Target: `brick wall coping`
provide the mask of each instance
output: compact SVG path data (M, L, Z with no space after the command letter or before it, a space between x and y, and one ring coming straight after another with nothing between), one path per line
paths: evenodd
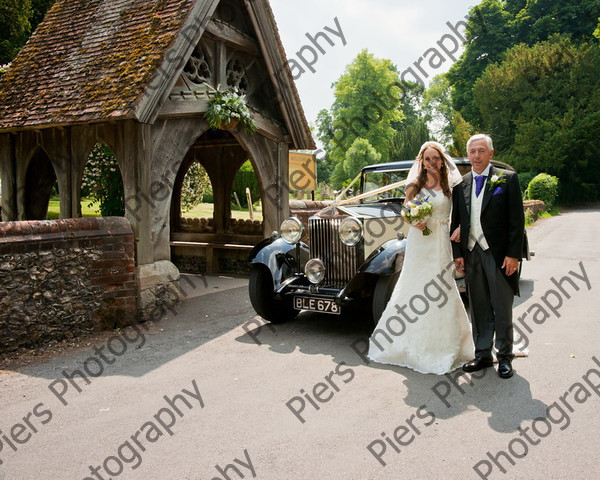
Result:
M83 236L92 236L109 233L113 235L132 235L132 228L130 223L125 217L92 217L88 218L75 218L52 220L16 221L4 222L0 222L0 243L4 241L18 241L15 237L22 237L22 241L35 240L31 237L40 237L69 238Z

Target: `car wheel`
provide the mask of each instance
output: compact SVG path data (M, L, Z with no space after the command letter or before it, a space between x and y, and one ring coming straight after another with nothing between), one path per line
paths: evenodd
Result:
M390 298L399 276L401 272L397 272L393 274L379 277L375 286L373 294L372 307L372 322L374 327L376 326Z
M251 268L249 283L249 295L252 306L257 313L266 320L272 323L280 323L294 318L299 314L298 310L294 309L290 300L286 299L276 299L274 295L274 287L272 275L266 267L261 265L255 265Z

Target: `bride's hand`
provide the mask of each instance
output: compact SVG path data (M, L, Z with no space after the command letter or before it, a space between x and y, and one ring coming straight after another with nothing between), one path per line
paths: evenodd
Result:
M427 222L420 222L413 224L414 227L422 231L427 227Z
M460 235L461 231L460 224L454 231L450 237L450 240L454 242L459 243L460 241Z

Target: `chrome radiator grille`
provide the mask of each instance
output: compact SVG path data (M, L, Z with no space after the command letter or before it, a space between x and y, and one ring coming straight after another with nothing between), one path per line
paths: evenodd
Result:
M326 273L323 286L334 286L340 288L344 287L356 273L360 264L359 254L359 246L350 247L343 244L339 238L338 234L339 226L344 218L309 218L309 230L310 252L311 258L319 258L325 263Z

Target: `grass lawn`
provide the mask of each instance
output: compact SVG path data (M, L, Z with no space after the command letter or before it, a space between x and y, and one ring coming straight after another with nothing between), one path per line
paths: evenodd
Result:
M183 213L183 217L190 218L212 218L214 206L208 203L203 203L198 205L188 212ZM101 216L99 206L93 202L92 207L88 206L92 201L88 197L81 200L82 216L85 217L92 217ZM58 197L52 197L49 203L47 219L57 219L59 216L59 209L60 209ZM231 217L237 219L250 219L248 210L233 210L232 208ZM260 206L254 208L254 219L257 220L262 221L262 212Z
M92 202L89 198L85 198L81 200L82 216L85 217L96 217L101 216L100 213L99 207L96 203L91 207L87 206ZM60 205L58 197L52 197L49 202L48 210L47 219L58 219L59 217Z
M190 211L182 213L182 216L186 218L213 218L213 213L214 205L210 203L201 203L190 210ZM238 219L248 219L250 218L248 210L237 210L232 205L231 218ZM254 220L263 221L261 206L255 206L253 210L254 216Z

